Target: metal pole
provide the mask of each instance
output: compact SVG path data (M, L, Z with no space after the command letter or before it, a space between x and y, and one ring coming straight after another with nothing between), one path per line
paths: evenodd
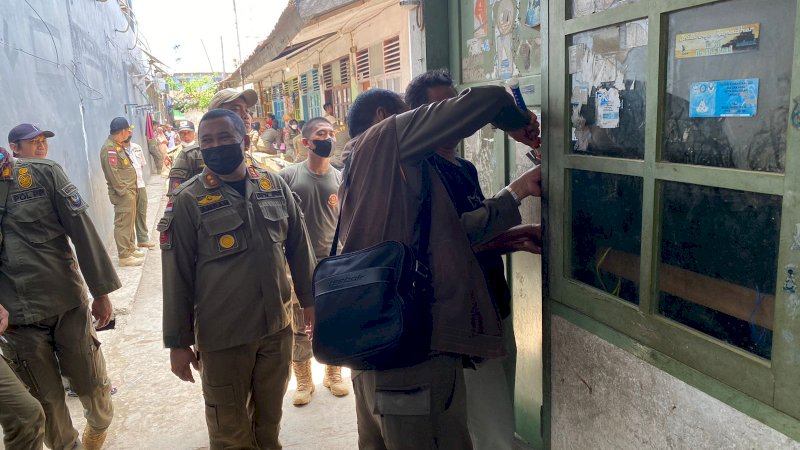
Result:
M220 37L221 52L222 58L222 75L223 79L227 76L225 63L224 50L223 38L221 35Z
M206 56L209 63L210 69L213 75L214 71L213 66L211 62L210 58L205 45L203 39L200 39L203 48Z
M240 37L238 23L238 16L236 6L236 0L232 0L233 4L234 15L237 40L238 51L239 61L239 70L241 85L242 89L244 89L244 83L243 72L242 68L243 62L241 51Z

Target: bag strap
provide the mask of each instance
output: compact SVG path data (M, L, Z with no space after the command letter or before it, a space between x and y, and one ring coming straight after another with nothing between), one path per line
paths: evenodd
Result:
M429 264L428 257L428 250L430 239L431 217L431 180L429 170L430 163L426 164L422 163L422 187L423 197L419 216L415 226L415 231L419 229L419 238L418 245L416 249L417 260L426 266ZM347 199L345 195L345 199L342 203L332 244L329 256L336 256L338 248L341 222L341 211ZM345 166L345 191L349 188L348 163Z

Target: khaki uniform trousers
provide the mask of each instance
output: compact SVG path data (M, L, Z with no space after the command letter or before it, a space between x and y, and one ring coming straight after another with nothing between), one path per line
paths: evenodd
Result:
M111 399L111 385L107 377L105 361L93 327L88 305L84 304L64 313L33 324L15 327L6 333L8 344L3 345L4 354L11 358L22 381L29 386L31 393L41 403L46 417L45 428L45 444L53 450L70 449L79 442L78 433L73 426L65 400L65 393L61 378L62 374L68 380L71 387L77 394L82 404L87 422L94 430L101 431L108 429L113 417L113 409Z
M202 388L206 406L206 418L209 434L210 450L235 449L280 449L279 435L283 400L290 378L292 343L291 326L281 331L252 343L218 351L201 352L200 357Z
M131 190L122 195L115 194L110 194L110 199L114 207L114 237L117 247L119 259L130 257L137 248L135 240L135 228L137 201L137 191Z
M17 449L32 450L42 449L44 434L45 415L40 404L29 392L6 362L4 359L0 363L0 424L3 430L3 441L6 449L13 450Z
M149 236L146 216L148 204L148 200L146 188L138 188L137 193L136 213L135 222L135 227L136 243L145 243L149 242Z
M353 371L353 381L356 404L359 450L471 450L472 446L467 426L466 395L463 374L463 364L460 356L440 354L412 367L384 370Z
M305 325L303 311L298 300L294 294L294 290L292 288L292 307L293 319L292 323L293 337L292 362L304 362L310 360L313 356L312 344L305 330Z

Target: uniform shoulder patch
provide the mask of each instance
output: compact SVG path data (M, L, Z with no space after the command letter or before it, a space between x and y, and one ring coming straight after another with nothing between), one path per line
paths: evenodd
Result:
M159 242L161 250L168 250L172 249L172 232L171 228L173 217L171 214L171 202L167 204L170 208L170 211L168 213L165 209L165 216L160 219L156 227L156 230L159 231Z

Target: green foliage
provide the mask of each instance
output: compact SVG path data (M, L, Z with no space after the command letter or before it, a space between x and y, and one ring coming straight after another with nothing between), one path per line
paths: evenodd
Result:
M206 110L209 104L211 99L216 92L216 84L212 76L207 76L201 78L185 81L178 81L171 77L166 80L168 86L173 100L172 108L179 111L184 112L194 109L199 110Z

